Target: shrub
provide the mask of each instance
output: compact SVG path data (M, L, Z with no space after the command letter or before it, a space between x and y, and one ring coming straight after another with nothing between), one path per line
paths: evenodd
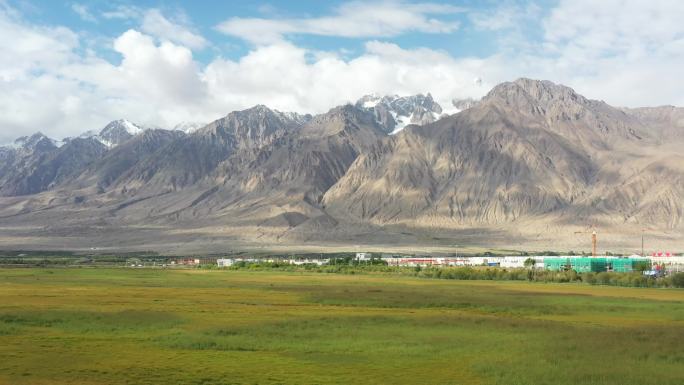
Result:
M604 272L600 272L596 274L595 279L596 283L599 284L605 285L609 284L610 280L608 273Z
M684 273L675 273L677 274L673 274L671 278L671 282L672 286L679 288L684 288Z
M592 285L596 285L598 281L597 276L595 273L590 272L585 274L584 274L582 278L583 282L585 282Z

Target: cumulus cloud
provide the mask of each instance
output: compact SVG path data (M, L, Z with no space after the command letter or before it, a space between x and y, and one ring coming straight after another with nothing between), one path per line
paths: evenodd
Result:
M235 36L255 44L269 44L283 41L287 35L303 34L360 38L365 37L375 38L396 36L404 32L449 33L455 31L459 26L458 22L441 20L432 16L464 12L462 8L444 4L426 3L411 3L388 1L379 3L355 2L343 3L332 16L287 19L245 18L234 17L223 22L216 26L218 30L228 35Z
M308 60L308 51L288 43L281 43L257 48L238 61L216 60L207 67L205 76L210 92L215 98L216 105L232 105L247 106L259 103L265 103L277 109L308 112L323 112L333 106L357 100L360 96L371 92L409 94L432 92L445 106L450 104L450 98L454 96L477 96L481 91L473 86L472 79L479 61L475 59L455 60L445 53L427 49L406 50L394 44L377 41L367 42L364 54L348 61L334 55L319 56L315 61ZM233 90L233 92L221 92L225 90Z
M156 8L144 9L136 6L124 5L118 5L110 9L101 13L101 18L112 20L119 20L138 21L142 32L153 36L162 41L169 41L189 48L195 50L200 50L209 46L209 42L192 26L184 12L178 10L174 11L172 17L164 14L161 10Z
M0 11L0 49L2 53L0 57L0 80L9 80L29 76L31 72L44 67L58 66L66 62L74 55L74 51L79 45L78 36L69 29L61 27L43 27L23 24L14 14Z
M172 42L186 46L192 49L201 49L206 47L208 43L204 37L199 34L192 31L189 26L176 22L172 22L167 18L157 9L150 9L144 13L141 27L144 32Z
M201 70L193 59L190 49L167 41L158 42L151 36L131 29L114 40L112 48L122 56L121 64L114 65L87 50L83 54L79 35L63 27L39 27L26 22L14 14L0 12L0 48L5 54L0 57L0 143L7 143L19 136L41 131L56 138L75 135L87 130L99 128L109 120L125 117L156 125L171 125L196 116L205 116L206 110L198 111L196 105L205 101Z
M117 67L124 84L130 85L135 83L136 87L128 87L127 91L136 93L139 97L152 100L162 105L169 104L192 104L203 98L203 84L199 77L199 69L192 56L192 52L187 48L166 41L157 46L150 37L134 30L129 30L115 40L114 49L123 55L123 59L121 65Z

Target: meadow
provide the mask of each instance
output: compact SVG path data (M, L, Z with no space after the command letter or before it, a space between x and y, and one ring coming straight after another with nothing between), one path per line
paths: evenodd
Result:
M0 384L386 384L684 384L684 290L505 281L465 281L424 279L406 276L323 274L301 272L131 269L4 269L0 270Z

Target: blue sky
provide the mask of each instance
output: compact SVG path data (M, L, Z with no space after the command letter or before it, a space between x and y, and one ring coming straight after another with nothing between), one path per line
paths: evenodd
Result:
M142 124L169 128L184 122L208 122L235 110L261 103L282 110L316 114L369 93L390 94L431 93L447 111L453 99L482 97L493 85L521 77L545 79L571 86L583 95L621 106L684 105L684 81L680 75L684 59L684 2L672 0L650 0L462 1L278 1L256 2L156 1L68 1L0 0L0 117L0 144L39 130L58 138L101 127L111 120L124 117Z
M211 46L197 51L194 57L199 61L207 64L217 55L235 59L247 53L252 45L239 37L227 35L217 30L217 26L231 18L298 19L314 18L334 15L339 8L350 2L342 1L276 1L247 3L239 1L229 2L140 1L130 2L92 1L84 2L35 1L14 4L25 11L26 19L37 24L64 25L76 31L95 36L116 36L137 25L135 17L111 17L114 13L158 8L167 17L179 21L207 39ZM500 38L508 32L490 30L477 25L471 16L475 14L485 14L495 10L503 3L492 1L461 1L457 2L433 2L441 5L461 8L461 11L433 13L429 16L457 27L452 31L447 33L416 31L409 33L398 33L392 36L383 36L383 40L393 42L405 48L426 47L443 50L455 57L493 55L500 49ZM308 49L329 51L344 50L349 55L361 53L367 36L349 37L313 35L302 33L287 34L288 40ZM538 17L521 26L527 39L536 41L542 32ZM533 4L537 9L537 16L542 16L556 2L548 1L538 1ZM526 6L526 4L512 1L504 4L509 8ZM109 47L99 46L103 55L111 54ZM116 60L117 55L111 55L111 60Z

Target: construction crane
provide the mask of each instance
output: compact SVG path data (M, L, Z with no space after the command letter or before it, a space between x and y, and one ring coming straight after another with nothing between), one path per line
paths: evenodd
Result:
M589 230L581 231L576 231L575 234L585 234L589 233L591 234L592 244L592 256L593 258L597 257L597 232L594 225L593 224Z

